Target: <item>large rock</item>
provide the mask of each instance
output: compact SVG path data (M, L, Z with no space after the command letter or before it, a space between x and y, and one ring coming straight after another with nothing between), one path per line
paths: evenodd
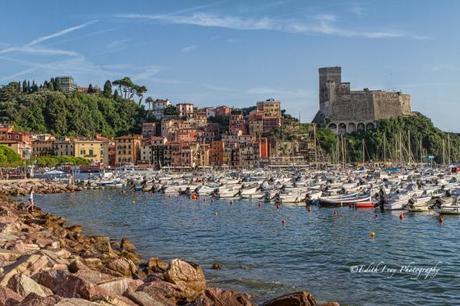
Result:
M56 304L54 305L59 306L97 306L101 304L82 299L78 298L65 298L67 299L63 299Z
M15 305L19 302L23 300L23 297L9 288L2 286L0 286L0 305Z
M0 282L0 285L7 286L8 282L14 275L22 273L29 276L33 275L43 270L48 267L49 267L50 263L48 257L43 255L37 254L27 255L21 256L18 260L4 268L4 272Z
M139 292L143 292L147 294L152 298L167 305L171 305L182 304L193 301L195 297L191 296L180 287L171 283L156 279L141 286L136 290Z
M120 245L121 250L129 252L134 252L136 251L136 247L135 246L131 241L126 238L122 238Z
M130 278L119 278L121 279L117 279L103 282L99 282L97 286L117 295L123 295L128 289L132 291L134 291L140 286L144 283L140 280L134 280Z
M129 291L129 290L125 293L124 297L125 296L140 306L163 306L176 305L174 304L166 301L162 301L158 300L158 298L150 296L148 293L140 291Z
M49 289L39 284L35 281L29 277L23 274L17 274L11 278L8 284L8 287L16 292L22 296L26 296L33 293L41 297L46 297L54 294L50 289Z
M37 274L32 278L42 285L51 289L53 293L62 297L71 298L81 298L90 300L98 296L108 295L103 289L99 288L94 284L68 272L56 270L49 270Z
M252 302L250 295L229 290L225 290L217 288L208 288L199 296L193 305L196 306L248 306L257 305Z
M173 259L170 264L164 275L165 280L174 284L181 288L182 290L186 291L188 295L192 296L196 296L202 292L206 289L206 282L203 270L199 265L189 262L178 259Z
M101 271L117 276L126 276L130 277L135 274L136 274L137 270L137 266L130 260L123 257L119 257L121 258L114 259L110 261L106 264L106 268Z
M275 298L264 303L263 302L263 306L316 306L317 302L313 295L308 292L304 291L302 292L297 292L288 294Z
M52 295L52 296L43 297L34 293L31 293L25 297L18 305L19 306L52 306L57 304L61 299L59 296Z
M164 272L168 269L168 265L169 266L167 262L163 261L157 257L150 257L147 263L148 272L150 273L153 272Z

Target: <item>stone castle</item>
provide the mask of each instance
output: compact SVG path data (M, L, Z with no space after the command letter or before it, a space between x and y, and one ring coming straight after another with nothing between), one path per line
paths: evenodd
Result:
M340 134L375 128L377 120L397 117L411 114L411 100L410 95L399 92L378 90L370 90L366 88L360 91L352 91L349 82L342 82L341 75L341 67L325 67L319 69L319 100L320 108L313 121L318 124L329 127Z

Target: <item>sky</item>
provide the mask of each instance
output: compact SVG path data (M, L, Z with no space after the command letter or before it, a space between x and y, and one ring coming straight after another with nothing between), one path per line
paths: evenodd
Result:
M231 0L223 1L93 0L63 1L59 0L25 1L0 0L0 84L26 79L40 82L58 75L72 75L78 85L86 86L90 83L102 86L105 81L129 76L138 84L147 86L149 95L155 98L168 98L175 103L191 102L198 106L212 106L223 105L242 107L254 105L258 101L273 98L281 100L283 108L303 122L310 122L318 109L318 68L325 66L342 66L342 80L351 82L352 89L375 89L398 90L411 94L413 109L430 117L438 127L448 131L460 132L458 121L460 109L457 87L460 81L460 35L455 34L460 27L460 1L398 0L372 1L348 0L282 0L248 1Z

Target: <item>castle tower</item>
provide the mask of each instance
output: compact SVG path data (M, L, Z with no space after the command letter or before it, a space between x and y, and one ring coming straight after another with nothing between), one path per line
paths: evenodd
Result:
M324 67L319 69L319 91L320 111L323 115L327 117L331 115L331 110L333 101L335 97L335 89L338 88L341 83L341 67Z

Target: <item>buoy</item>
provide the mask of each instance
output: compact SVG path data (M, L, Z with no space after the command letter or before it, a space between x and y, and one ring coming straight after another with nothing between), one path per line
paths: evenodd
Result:
M333 214L335 217L337 214L337 212L335 208L334 207Z
M307 208L308 213L309 212L311 212L311 207L309 205Z
M441 215L439 215L439 223L442 224L444 223L444 217Z
M400 220L403 220L404 218L404 214L402 211L399 216Z
M370 238L373 239L375 238L375 232L371 231L369 234Z
M218 214L217 210L215 213L216 217Z
M282 219L281 222L283 226L284 226L286 222L285 219Z

